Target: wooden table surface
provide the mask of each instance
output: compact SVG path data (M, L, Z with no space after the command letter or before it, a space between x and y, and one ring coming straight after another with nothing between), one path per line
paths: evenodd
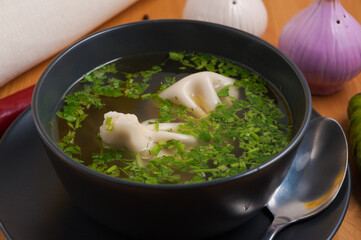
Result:
M93 32L117 25L142 20L145 15L152 19L177 18L182 18L182 13L186 0L140 0L130 7L96 29ZM355 94L361 91L361 73L352 80L348 82L342 90L332 95L324 97L313 96L313 106L321 115L331 117L337 120L342 126L346 130L348 122L346 111L348 100ZM351 197L348 210L342 224L334 238L336 240L346 240L361 239L361 177L351 155L349 161L351 171L352 185ZM262 38L274 45L277 46L279 36L282 28L290 18L299 11L308 5L314 0L264 0L268 13L268 25L265 33ZM38 65L19 76L4 86L0 88L0 98L5 97L15 92L35 84L42 73L53 57ZM361 0L340 0L345 9L361 23ZM0 232L0 240L6 240L5 236Z

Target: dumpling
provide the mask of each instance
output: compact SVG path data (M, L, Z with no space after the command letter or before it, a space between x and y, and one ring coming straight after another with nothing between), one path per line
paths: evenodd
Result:
M190 109L193 116L197 118L201 118L207 115L210 111L214 110L217 105L218 104L225 101L230 101L228 97L220 99L217 94L219 91L228 85L232 85L236 80L213 72L207 71L203 71L205 72L200 72L189 75L178 81L160 93L159 96L166 99L169 99L176 104L185 106ZM229 89L229 96L239 99L239 90L235 87L231 86Z
M136 115L132 114L125 114L112 111L104 114L104 121L100 129L100 135L105 145L115 149L120 149L125 148L135 153L139 153L142 158L146 160L150 160L154 158L151 152L153 148L159 141L178 140L188 147L198 145L198 139L193 136L178 133L174 132L181 123L159 123L157 130L154 124L150 124L154 120L150 120L140 123ZM160 93L159 96L163 98L169 99L175 103L184 105L190 109L192 114L197 118L204 117L220 103L226 101L230 101L229 97L222 98L220 99L217 94L223 88L234 83L234 79L212 72L199 72L188 76L180 80ZM236 87L231 86L229 89L229 96L239 98L239 92ZM172 150L162 149L157 156L172 155Z
M147 159L155 158L152 156L151 151L158 141L178 140L189 147L197 145L198 141L195 137L178 133L172 132L178 128L179 123L160 123L157 131L154 124L149 124L149 121L145 122L142 125L135 114L127 114L111 111L104 115L104 121L100 129L100 135L104 143L105 144L114 149L119 149L126 148L135 153L139 153L142 158ZM157 156L167 155L167 151L162 151Z

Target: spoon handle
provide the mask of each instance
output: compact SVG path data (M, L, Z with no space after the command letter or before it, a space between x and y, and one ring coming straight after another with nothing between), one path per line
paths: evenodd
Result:
M262 239L265 240L272 240L279 231L285 227L290 223L290 220L284 217L275 217L273 221L266 231Z

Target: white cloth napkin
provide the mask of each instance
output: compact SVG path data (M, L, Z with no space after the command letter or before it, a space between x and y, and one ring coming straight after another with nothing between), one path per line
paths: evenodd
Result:
M18 75L53 55L83 36L102 23L111 18L137 0L29 0L2 0L0 3L0 87Z

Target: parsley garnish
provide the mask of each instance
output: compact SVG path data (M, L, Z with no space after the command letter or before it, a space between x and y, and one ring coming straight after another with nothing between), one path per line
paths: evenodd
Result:
M184 144L175 140L158 142L150 152L156 157L145 165L137 153L132 153L125 149L119 150L104 148L100 138L100 152L92 155L92 162L87 166L97 171L115 177L120 177L132 181L156 184L169 184L202 182L227 177L253 168L266 161L279 152L289 143L292 130L290 126L282 124L281 120L285 117L272 98L268 97L268 90L266 81L256 74L236 64L210 55L178 52L170 52L168 61L179 62L181 70L198 71L212 71L238 80L234 84L245 96L241 99L231 99L232 108L228 103L219 104L206 118L196 119L190 116L185 106L177 105L167 99L160 98L158 93L175 83L175 77L165 77L158 91L154 93L146 93L153 75L163 70L161 66L154 66L148 70L135 73L119 73L115 64L108 64L84 76L83 82L84 89L69 95L65 98L63 108L57 112L58 117L63 119L68 123L69 132L61 140L58 145L70 156L82 163L80 147L75 144L76 130L81 128L81 123L88 116L87 111L90 107L103 108L102 97L118 97L122 96L135 99L147 100L152 99L158 106L158 118L154 124L157 131L160 122L173 122L182 119L183 123L179 127L177 132L197 137L203 143L187 150ZM158 156L161 149L169 149L174 151L174 156ZM229 97L229 85L218 92L218 97ZM111 118L104 120L108 131L112 131L113 127Z

